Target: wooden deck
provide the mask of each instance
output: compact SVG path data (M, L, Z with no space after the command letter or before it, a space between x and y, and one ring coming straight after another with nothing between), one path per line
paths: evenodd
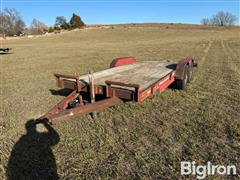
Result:
M143 62L138 62L128 65L121 66L108 69L100 71L94 73L94 84L105 86L105 80L125 83L138 84L140 85L140 91L142 91L146 89L174 70L174 64L169 62L157 61L145 61ZM88 75L82 75L84 76L80 76L81 81L89 82L89 78ZM132 89L127 87L126 87L126 89Z

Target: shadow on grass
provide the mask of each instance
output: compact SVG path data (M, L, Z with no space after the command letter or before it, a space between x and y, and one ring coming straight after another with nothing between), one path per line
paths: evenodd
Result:
M60 179L57 173L57 169L56 165L55 158L51 149L51 147L57 144L60 139L58 133L46 122L41 122L46 128L47 132L38 132L36 128L37 123L33 120L29 120L25 125L27 133L20 138L16 143L13 148L11 155L8 162L7 173L7 178L10 180L16 180L14 179L20 180L25 179L23 180L32 179Z
M179 90L177 87L175 80L174 82L169 85L168 88L174 90Z
M0 55L7 55L12 54L14 53L8 52L1 52Z

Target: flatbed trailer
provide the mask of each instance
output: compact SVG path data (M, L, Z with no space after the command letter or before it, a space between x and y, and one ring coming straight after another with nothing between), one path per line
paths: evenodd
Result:
M95 73L91 72L84 75L69 75L55 74L57 86L64 89L71 89L72 92L45 114L38 119L38 121L46 120L51 124L57 124L71 117L79 115L91 113L95 118L96 112L107 107L113 106L122 102L129 101L141 102L149 96L159 91L162 92L171 84L175 82L178 89L185 89L187 83L191 81L193 69L196 64L192 58L185 58L181 60L176 64L169 61L145 61L137 62L135 58L129 57L114 59L109 68ZM99 99L95 97L101 97Z

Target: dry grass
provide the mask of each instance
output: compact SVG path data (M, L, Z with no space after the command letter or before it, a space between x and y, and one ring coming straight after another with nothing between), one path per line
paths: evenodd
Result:
M130 102L102 111L96 121L87 116L77 117L54 128L60 136L60 142L52 148L56 161L58 174L62 178L73 179L80 178L93 179L102 178L106 179L119 178L147 178L175 179L180 178L180 160L194 160L198 163L205 163L210 160L213 164L236 164L239 171L240 161L240 77L239 71L240 67L240 41L238 29L225 29L221 30L211 29L159 29L147 27L144 28L120 28L112 29L81 31L48 37L3 41L3 47L13 47L15 53L1 56L1 84L0 88L1 92L0 149L0 179L5 178L9 158L14 145L25 132L25 124L28 120L37 118L58 102L63 97L51 95L49 89L55 89L53 73L58 72L68 74L82 74L92 68L96 71L107 68L114 58L122 56L134 56L139 60L156 60L171 59L176 60L188 56L194 56L199 64L199 69L195 72L193 81L188 87L186 91L179 91L172 89L167 89L163 94L157 93L140 104ZM31 144L33 140L28 139L26 144ZM20 160L28 159L31 154ZM33 153L33 150L26 153ZM31 168L30 164L26 169Z

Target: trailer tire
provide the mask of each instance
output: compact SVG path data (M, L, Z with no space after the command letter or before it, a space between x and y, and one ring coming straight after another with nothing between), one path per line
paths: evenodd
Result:
M191 79L192 81L193 73L193 66L192 65L188 65L187 68L187 75L188 77L187 82L190 83Z
M188 66L185 66L184 71L183 79L177 79L176 81L176 85L177 89L185 90L184 89L186 88L188 80Z

